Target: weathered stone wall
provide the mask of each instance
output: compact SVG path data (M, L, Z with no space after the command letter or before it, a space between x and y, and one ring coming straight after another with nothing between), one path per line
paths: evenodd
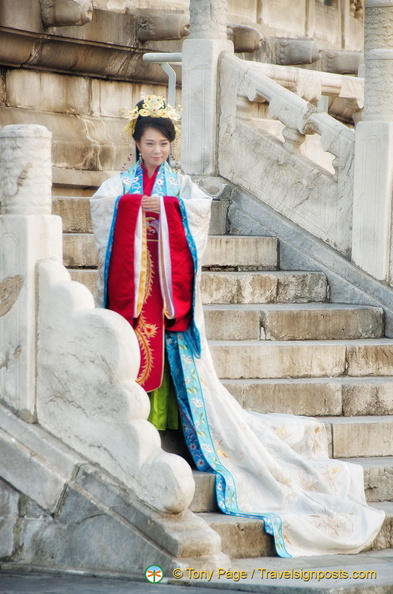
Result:
M54 167L78 170L97 171L109 171L121 169L129 154L130 148L128 139L121 134L126 122L124 115L139 99L142 93L166 93L166 88L161 85L145 84L106 80L84 76L76 76L47 72L11 68L4 69L0 84L0 125L32 123L44 125L52 132L53 138L52 158Z
M123 138L122 131L125 124L124 114L139 100L142 94L166 94L167 77L159 65L148 65L141 60L146 51L180 51L181 37L187 33L188 14L179 9L166 13L156 11L143 15L126 5L121 13L121 2L80 2L56 0L24 2L5 0L0 7L0 127L12 124L43 124L52 132L53 140L52 158L55 170L64 171L61 182L74 185L76 171L89 172L120 170L127 161L130 151L129 140ZM78 185L96 185L97 179L79 177Z
M158 64L146 64L142 59L143 54L150 51L181 52L183 40L189 32L190 13L188 0L169 0L158 8L155 0L23 0L3 0L0 6L0 127L10 124L43 124L53 133L53 166L59 170L91 172L119 170L129 156L120 132L125 125L120 113L134 104L143 93L166 94L167 77ZM228 0L228 32L235 45L235 51L248 51L245 57L261 61L281 60L276 37L287 38L313 37L326 48L361 49L363 25L361 20L350 14L346 0L340 0L336 8L324 5L314 0L298 0L296 7L287 0ZM297 55L307 53L308 49L296 47L293 51L285 50L286 64ZM314 68L321 68L328 63L319 53L315 45ZM235 31L233 25L249 26ZM85 176L85 184L95 184ZM194 37L200 38L198 31L194 31ZM180 85L181 72L177 68ZM69 173L70 179L76 175Z
M226 567L230 564L228 558L220 552L219 536L201 519L188 510L172 519L170 515L157 512L136 497L131 488L127 489L102 470L46 432L38 425L27 425L0 405L0 443L2 454L0 461L0 562L3 569L7 563L70 571L109 572L126 575L143 575L149 559L154 559L168 575L173 567L192 564ZM114 542L122 542L120 547L113 546Z

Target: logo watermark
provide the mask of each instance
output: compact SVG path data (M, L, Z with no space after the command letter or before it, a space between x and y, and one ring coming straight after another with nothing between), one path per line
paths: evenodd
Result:
M152 566L147 567L145 571L145 577L148 582L153 583L157 583L161 582L164 576L164 574L163 570L160 566L154 565L150 565Z

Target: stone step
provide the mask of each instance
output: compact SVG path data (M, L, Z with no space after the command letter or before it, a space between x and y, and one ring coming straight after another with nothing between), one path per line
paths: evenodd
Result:
M387 456L385 457L349 458L343 459L349 462L361 465L364 471L364 482L366 499L370 502L381 502L393 500L393 456ZM204 485L203 493L207 487ZM206 503L206 494L204 500Z
M219 534L221 538L221 548L222 552L232 558L240 559L245 558L267 556L265 557L276 556L273 537L265 533L263 520L259 520L226 515L219 512L212 512L206 513L202 512L197 514L209 524L209 526Z
M202 472L197 470L193 470L193 477L195 481L195 492L194 497L189 507L191 511L198 513L201 512L220 512L217 504L215 488L215 474L212 472Z
M263 414L274 412L310 416L331 416L342 415L346 416L393 415L393 379L389 377L364 378L344 377L319 378L240 380L223 380L224 385L243 407Z
M332 340L368 338L380 338L383 334L383 309L375 307L312 303L313 304L277 304L260 306L255 304L244 305L240 308L236 305L205 305L206 330L208 339L221 340Z
M210 341L210 347L218 376L223 379L246 379L334 377L347 375L354 376L393 376L393 343L392 339L374 339L343 341ZM373 367L373 361L380 361L381 365ZM358 354L363 354L363 360Z
M275 271L267 272L217 272L205 271L202 276L201 285L202 297L204 304L244 304L324 302L327 298L327 282L324 274L312 272Z
M93 234L87 233L65 233L63 236L63 262L66 267L71 268L92 268L97 267L98 262Z
M376 350L374 347L374 340L367 342L354 342L348 346L348 375L353 376L370 376L393 375L393 341L388 340L380 344Z
M202 264L205 268L209 268L247 270L275 270L278 265L278 240L273 237L245 236L235 236L225 235L223 236L210 236L203 258Z
M366 498L368 502L382 502L393 500L393 456L387 456L385 457L355 458L341 458L345 461L362 466L364 473L364 485ZM196 486L194 498L190 506L191 511L198 513L217 512L219 511L217 504L215 490L215 474L211 472L201 472L194 469L193 476Z
M96 269L70 268L69 271L72 280L79 282L85 285L91 292L96 297L96 291L97 271Z
M393 547L393 501L385 501L383 502L378 502L372 503L372 506L378 509L385 511L386 516L380 532L372 544L372 548L375 550L387 549Z
M261 336L261 306L255 304L229 305L207 304L203 306L206 328L206 335L208 340L259 340ZM203 275L208 274L204 271Z
M239 237L211 235L201 264L208 267L222 267L225 260L225 267L252 269L273 269L277 267L277 238L265 237ZM93 235L89 233L65 233L63 237L64 255L64 264L68 267L97 267L97 260ZM302 273L307 279L309 273ZM324 278L323 274L318 276Z
M320 419L325 425L327 429L329 441L331 442L331 457L338 458L381 457L393 455L393 415L385 416L331 417L321 417Z
M96 189L92 187L86 196L64 196L58 195L52 197L52 214L61 216L63 220L63 231L66 233L92 233L92 229L89 199ZM229 203L228 201L213 200L209 232L213 235L224 235L226 232L226 223L227 211Z
M82 197L78 196L52 196L52 214L57 215L62 217L64 233L92 233L92 227L90 209L89 196ZM91 196L95 190L91 188Z
M215 304L226 300L233 303L240 304L271 302L289 302L291 299L304 302L311 301L325 301L327 289L325 276L319 273L285 272L217 272L203 271L201 285L202 298L205 304ZM72 240L65 234L64 249L64 264L69 267L72 279L83 283L95 294L96 271L90 267L92 260L96 261L95 249L93 244L89 242L83 243L79 241L78 235L74 235ZM240 319L248 314L240 313ZM256 313L252 315L256 320ZM249 330L243 329L245 334Z
M287 378L336 376L345 375L345 361L346 345L331 342L321 343L312 341L304 342L271 342L267 343L254 341L210 341L210 347L217 374L222 379L248 379Z
M272 536L266 534L263 527L263 521L247 518L225 515L219 512L199 513L198 515L203 519L221 536L222 551L233 559L241 559L262 557L277 556L274 545ZM380 532L373 542L371 548L377 550L390 548L392 544L393 512L393 502L380 502L371 504L374 508L385 510L386 516Z

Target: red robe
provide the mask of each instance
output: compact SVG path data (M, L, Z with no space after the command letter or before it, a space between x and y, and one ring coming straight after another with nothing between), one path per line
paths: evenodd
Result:
M175 312L175 318L169 319L165 316L159 276L158 237L158 229L159 213L145 212L147 247L147 280L142 309L138 317L134 319L135 303L134 255L134 242L137 217L141 206L142 194L126 194L119 199L110 263L108 272L107 295L107 307L117 312L127 319L134 329L140 346L141 363L137 381L148 393L161 385L164 365L164 340L165 330L178 331L186 331L192 318L194 274L192 257L186 239L178 199L171 196L164 196L164 205L168 223L171 264L172 295ZM145 168L143 182L144 195L151 195L158 168L152 178L148 178Z

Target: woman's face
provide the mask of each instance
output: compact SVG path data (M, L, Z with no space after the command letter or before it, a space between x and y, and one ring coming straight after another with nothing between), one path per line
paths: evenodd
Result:
M158 130L148 126L144 131L140 141L136 143L142 159L146 168L150 172L152 172L159 166L168 159L170 152L170 141Z

